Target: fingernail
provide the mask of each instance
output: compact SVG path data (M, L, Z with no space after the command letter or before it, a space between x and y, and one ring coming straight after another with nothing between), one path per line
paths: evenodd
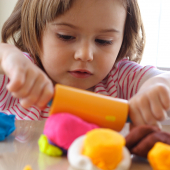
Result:
M165 120L169 119L169 118L167 114L168 113L164 113Z
M162 129L162 126L160 122L157 122L157 126L161 129Z

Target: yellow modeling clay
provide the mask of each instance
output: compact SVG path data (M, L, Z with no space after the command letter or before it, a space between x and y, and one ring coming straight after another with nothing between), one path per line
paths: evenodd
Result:
M32 170L31 166L30 165L26 165L23 170Z
M153 169L154 170L170 170L170 145L160 142L157 142L149 152L148 155L148 160Z
M95 129L87 133L85 139L83 147L83 151L82 154L88 157L92 160L93 164L102 169L103 170L111 170L115 169L120 162L123 158L123 148L125 145L125 140L123 136L116 132L110 129L104 129L100 128L102 129Z
M46 136L45 135L41 135L39 141L38 142L40 151L43 153L44 153L50 156L61 156L63 154L62 150L57 147L54 146L48 143L48 140Z

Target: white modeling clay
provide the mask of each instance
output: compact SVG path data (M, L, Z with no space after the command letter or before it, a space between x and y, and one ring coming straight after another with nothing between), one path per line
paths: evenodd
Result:
M71 145L68 150L68 160L70 164L74 169L75 170L102 170L98 168L97 168L88 157L81 154L83 145L83 142L85 138L85 135L78 137ZM123 159L118 165L116 169L113 170L128 170L130 168L131 162L131 157L129 152L127 148L125 146L123 149L123 154L124 158Z

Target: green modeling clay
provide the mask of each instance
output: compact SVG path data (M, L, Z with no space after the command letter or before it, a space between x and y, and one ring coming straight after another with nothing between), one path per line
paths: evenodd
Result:
M38 142L40 151L43 153L44 153L50 156L61 156L63 154L62 150L59 149L59 148L52 145L48 143L48 140L46 136L45 135L41 135Z

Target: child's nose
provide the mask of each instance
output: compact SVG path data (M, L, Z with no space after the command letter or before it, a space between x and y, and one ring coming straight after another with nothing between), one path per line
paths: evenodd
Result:
M79 46L76 51L74 57L75 60L89 61L93 61L93 52L92 47L88 44L83 44Z

